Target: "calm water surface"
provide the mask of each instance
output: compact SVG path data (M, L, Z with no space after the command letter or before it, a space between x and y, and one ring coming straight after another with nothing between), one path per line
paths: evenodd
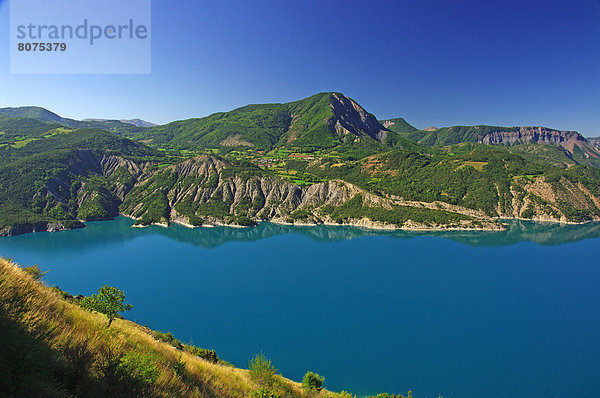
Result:
M254 353L264 352L284 375L299 381L308 369L326 376L325 385L334 390L346 389L360 395L379 392L402 393L412 389L415 397L544 397L600 397L600 224L562 227L554 224L512 223L506 232L416 234L403 232L381 233L346 227L287 227L266 223L252 229L218 228L130 228L131 220L119 218L113 221L90 223L84 230L32 234L0 239L0 254L26 265L38 264L47 271L46 282L75 294L89 295L106 283L123 289L134 308L126 317L157 330L169 331L185 342L216 350L222 358L244 368Z

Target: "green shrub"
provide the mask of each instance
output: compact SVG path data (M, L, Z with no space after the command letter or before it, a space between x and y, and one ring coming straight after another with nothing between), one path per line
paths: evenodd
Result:
M165 342L169 344L178 349L183 349L183 345L178 339L173 336L171 332L166 333L159 331L155 331L154 335L157 340Z
M182 356L181 353L178 359L175 363L172 364L173 371L179 376L183 376L185 371L185 363L182 359Z
M380 393L373 397L367 397L370 398L412 398L412 391L408 391L407 396L405 397L401 394L396 394Z
M266 387L262 387L252 393L252 397L255 398L278 398L281 396L274 391Z
M274 383L277 370L273 365L271 360L266 358L264 354L260 352L260 354L255 355L249 364L250 374L251 379L256 382L260 386L272 386Z
M529 206L521 213L521 217L524 218L529 219L533 217L534 215L534 211L532 207L530 206Z
M144 384L149 385L154 384L159 374L155 356L151 354L141 354L137 352L129 352L122 357L120 362L119 367L126 374L132 378Z
M304 389L311 390L321 390L323 383L325 378L315 373L308 371L304 376L302 381L302 385Z
M205 349L201 348L191 345L185 345L185 350L193 355L197 356L210 362L217 363L221 360L219 358L218 356L214 350Z
M232 223L236 225L249 227L252 226L256 226L257 224L255 221L246 216L240 215L242 216L237 216L233 219Z

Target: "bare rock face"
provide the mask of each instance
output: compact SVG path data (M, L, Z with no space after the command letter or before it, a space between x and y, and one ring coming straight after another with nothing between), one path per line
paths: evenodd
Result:
M570 140L577 140L586 141L577 131L561 131L549 129L542 127L521 127L516 131L499 131L488 133L480 138L480 143L489 144L513 144L517 142L526 142L545 143L557 145L561 145Z
M227 138L220 142L220 145L229 147L233 147L244 146L252 147L255 145L251 142L247 141L242 138L241 134L237 134L229 136Z
M121 206L121 213L145 223L168 225L169 221L190 225L209 224L218 225L236 223L241 216L247 222L265 220L283 223L316 224L325 223L339 223L374 228L399 228L395 225L371 220L360 216L344 220L332 219L324 209L338 208L359 195L364 206L390 210L397 206L406 206L437 209L439 205L433 204L429 207L420 203L411 203L394 198L386 198L372 194L350 183L340 180L334 180L303 187L294 184L286 179L270 175L237 175L227 169L232 166L225 161L211 156L202 156L156 171L142 175ZM467 215L474 218L460 225L465 228L498 228L498 224L483 215L455 206L455 208L443 210ZM146 203L145 197L162 199L162 215L157 218L151 215L153 204ZM431 228L431 225L419 225L420 228ZM436 227L444 228L448 226L441 225Z
M487 133L479 138L479 142L485 144L500 144L511 145L515 143L544 143L564 147L568 152L573 153L575 147L579 148L592 157L598 157L598 154L586 139L582 135L575 131L562 131L550 129L543 127L520 127L515 131L498 131Z
M104 155L100 161L100 165L102 172L105 176L109 176L113 174L118 168L123 168L133 176L135 177L139 176L143 172L144 164L140 165L130 160L125 159L121 157L113 155Z
M332 95L331 107L335 116L328 122L342 139L349 134L353 134L359 136L366 135L381 142L384 141L387 135L387 129L379 123L377 119L354 101L340 94L336 93Z
M306 224L337 223L375 228L390 228L443 229L448 228L465 229L474 228L495 229L500 228L493 218L480 211L440 202L433 203L410 201L390 195L384 197L370 193L350 183L340 180L333 180L304 187L300 187L285 179L269 175L257 175L245 176L232 174L226 161L209 156L202 156L166 168L160 180L168 185L156 183L156 172L142 175L121 207L121 213L137 219L143 219L148 211L144 206L144 198L164 195L168 215L154 222L164 224L174 221L197 226L198 216L203 224L230 224L237 217L245 217L252 221L268 220L273 222ZM512 181L509 195L498 201L497 216L505 218L524 218L537 220L567 222L571 216L564 212L564 203L568 203L574 208L595 212L600 206L600 199L581 184L577 185L565 179L549 183L541 176L533 181L524 178ZM409 220L402 225L394 225L368 219L360 216L343 220L332 218L325 208L335 208L343 205L357 196L361 196L362 204L370 208L392 210L397 206L444 211L461 214L470 217L454 225L419 224ZM205 209L219 207L220 212L206 212Z
M120 178L115 178L113 192L116 197L121 201L125 198L126 194L131 190L135 181L139 178L149 165L148 163L143 163L139 164L131 160L125 159L119 156L109 155L104 155L99 162L100 173L106 177L113 177L120 173Z
M595 149L600 151L600 137L595 137L593 138L589 138L587 139L588 141Z

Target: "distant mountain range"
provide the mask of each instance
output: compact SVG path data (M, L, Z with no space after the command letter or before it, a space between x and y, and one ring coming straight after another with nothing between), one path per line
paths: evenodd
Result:
M379 121L356 102L340 93L321 93L305 99L285 104L272 104L250 105L228 112L221 112L202 118L177 121L160 126L140 119L116 120L90 118L79 121L62 117L41 107L0 108L0 116L36 119L41 122L55 123L72 128L100 128L151 144L185 149L191 145L216 148L225 147L251 147L259 149L269 149L274 147L329 148L339 145L357 143L372 144L379 143L393 146L400 141L410 146L404 139L426 146L437 146L452 145L467 142L513 146L517 144L548 144L559 147L574 163L600 165L600 138L587 139L577 132L556 130L543 127L506 127L479 125L475 126L457 126L419 130L402 118L388 119Z
M121 213L136 219L142 225L178 222L188 225L219 224L252 225L261 220L307 224L329 223L357 225L375 228L474 229L501 229L498 217L577 222L600 220L600 155L597 138L588 140L576 132L534 127L457 126L419 130L402 118L379 120L352 99L332 91L289 103L250 105L227 112L155 126L141 120L67 119L40 107L0 108L0 236L40 230L56 230L81 226L84 220L106 219Z
M150 127L157 126L157 124L145 121L141 119L135 118L137 119L123 119L117 120L116 121L127 124L131 124L138 127ZM113 122L116 120L105 119L96 119L89 118L81 120L84 122Z
M0 117L15 118L29 118L43 123L56 124L72 128L99 128L114 132L118 132L133 131L134 127L150 127L155 125L140 119L124 120L90 119L85 119L81 121L62 117L44 108L35 106L28 106L24 107L14 107L0 108Z

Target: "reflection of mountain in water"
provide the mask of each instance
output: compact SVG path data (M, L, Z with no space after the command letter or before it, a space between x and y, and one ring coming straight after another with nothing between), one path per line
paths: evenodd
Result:
M502 246L514 244L523 241L535 242L541 245L550 246L574 242L586 239L596 238L600 237L600 222L596 222L583 224L566 224L539 222L512 220L505 220L503 221L507 228L505 231L475 233L466 231L454 234L444 233L440 235L465 244L476 246Z
M113 221L93 222L83 229L53 233L42 233L28 234L0 239L0 247L34 246L39 251L50 250L54 252L58 249L73 250L87 250L94 247L129 241L144 236L163 236L173 240L205 248L215 248L228 242L245 241L255 241L285 234L297 234L321 241L335 241L370 236L383 236L404 239L426 236L442 237L473 246L497 246L510 245L522 241L529 241L544 245L557 245L587 239L600 237L600 222L578 225L564 225L553 223L543 223L510 220L506 222L507 227L506 231L456 231L434 232L381 231L345 226L289 226L270 223L262 223L253 228L240 228L222 227L190 229L179 225L173 225L168 228L154 226L146 228L131 228L133 221L123 217L119 217Z

